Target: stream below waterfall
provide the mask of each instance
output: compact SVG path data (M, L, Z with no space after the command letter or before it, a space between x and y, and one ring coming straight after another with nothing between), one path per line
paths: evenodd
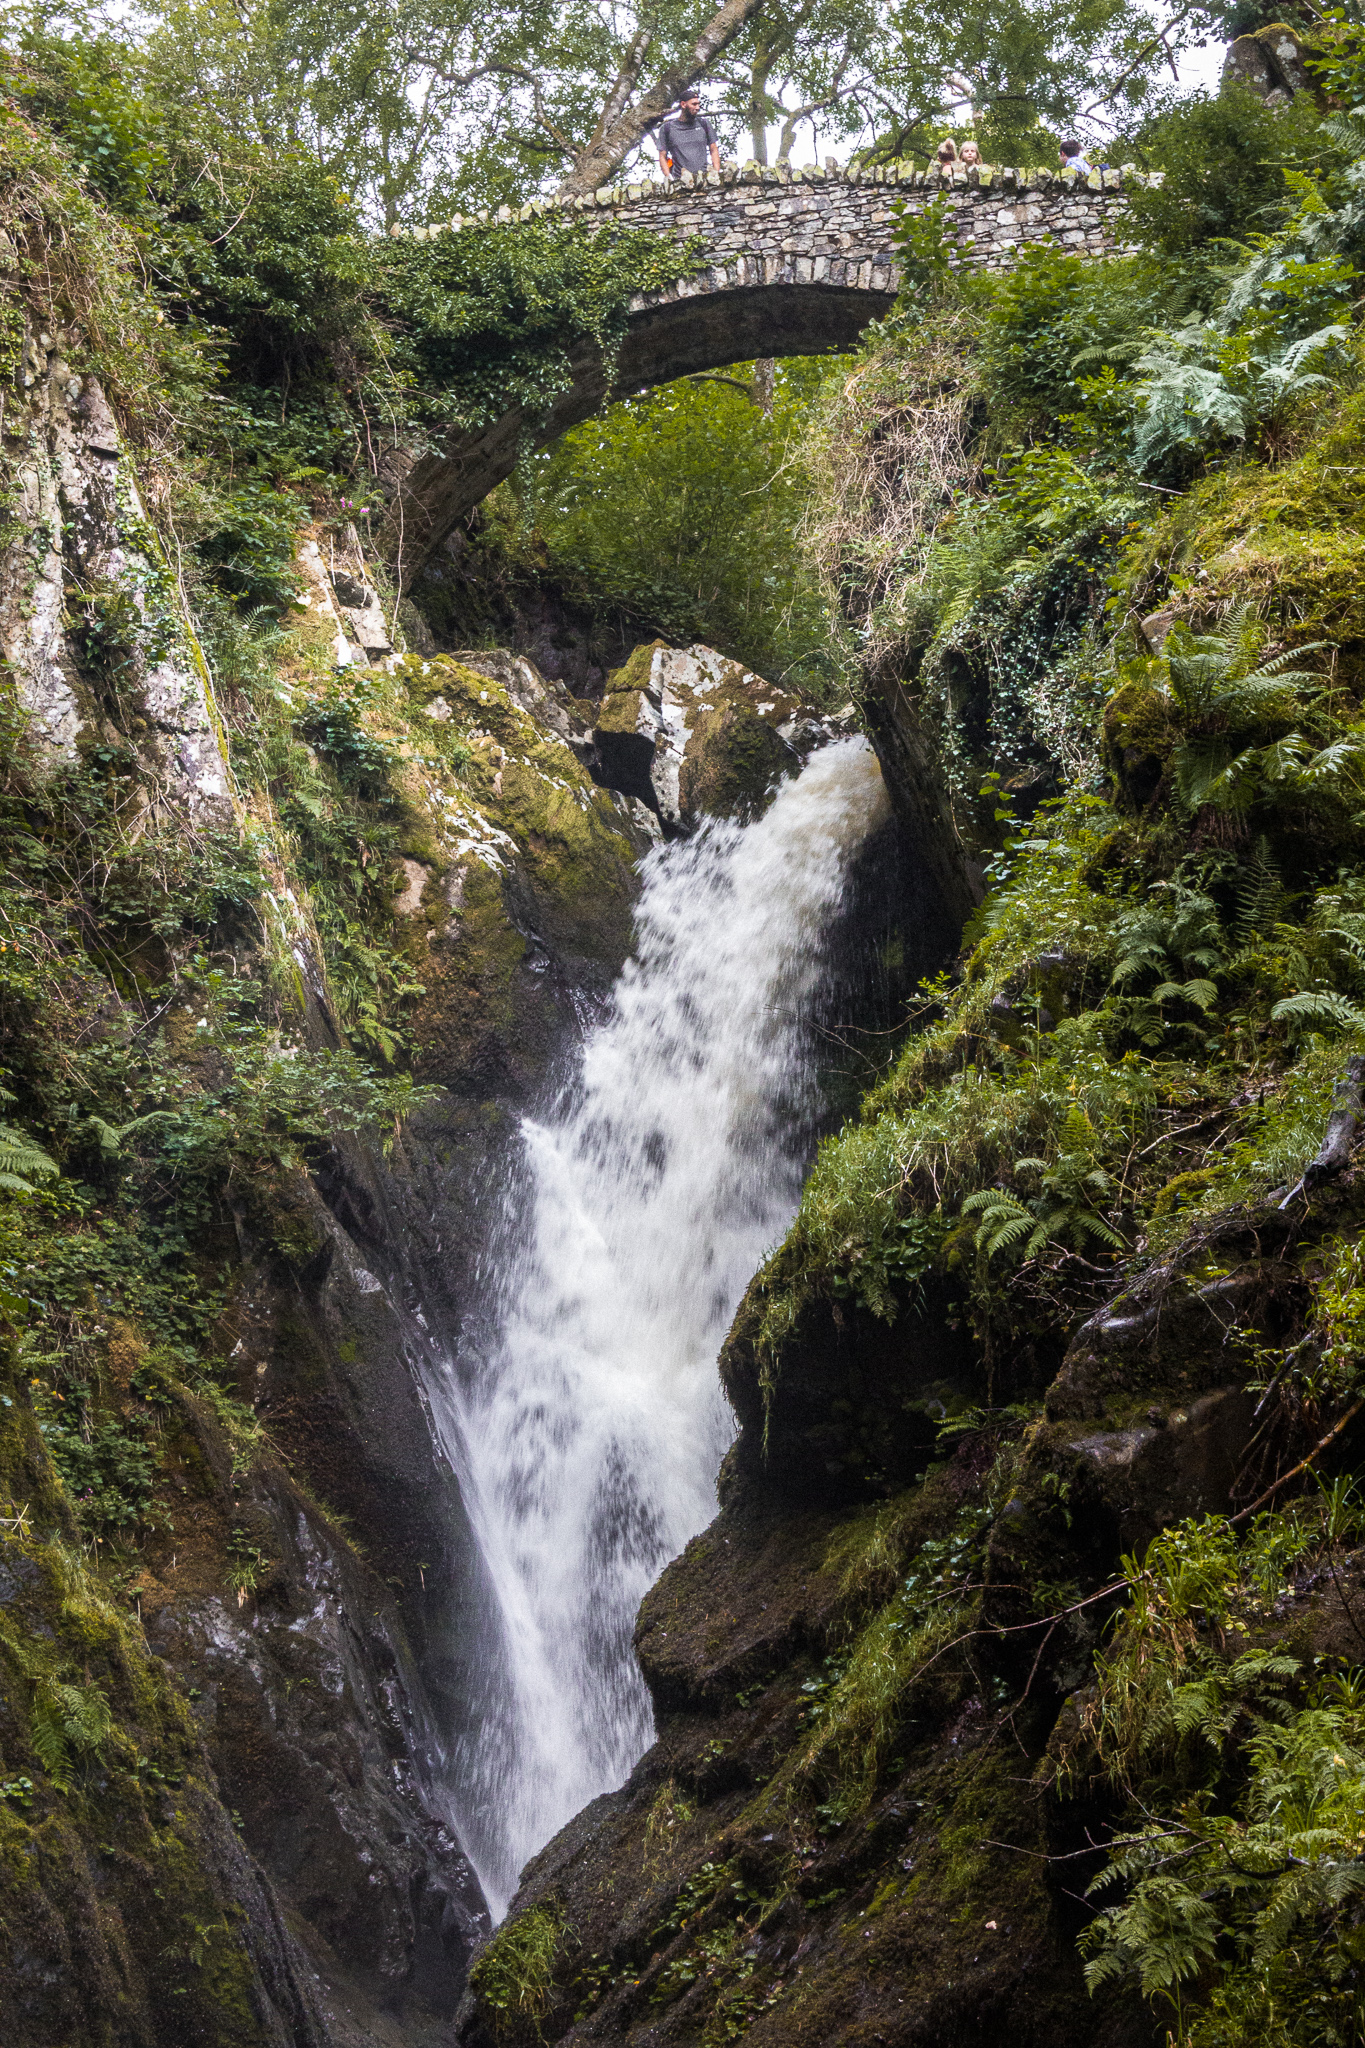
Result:
M476 1689L455 1760L456 1824L496 1921L503 1915L525 1862L588 1800L620 1785L653 1738L652 1708L631 1647L635 1613L649 1585L715 1513L715 1479L734 1427L715 1370L718 1352L747 1282L792 1218L819 1119L815 1021L830 975L830 942L855 854L887 814L879 768L863 739L841 739L821 749L751 825L710 821L691 839L661 845L644 860L634 953L557 1102L539 1118L525 1117L505 1187L488 1191L494 1218L491 1299L450 1370L436 1422L461 1486L485 1577Z

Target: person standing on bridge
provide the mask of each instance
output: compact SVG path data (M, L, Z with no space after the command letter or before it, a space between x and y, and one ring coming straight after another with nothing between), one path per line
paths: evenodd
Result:
M721 164L716 132L708 119L700 113L700 95L697 87L686 88L680 98L678 113L667 118L663 124L659 140L659 161L665 177L680 181L684 170L698 175L709 167L719 171Z

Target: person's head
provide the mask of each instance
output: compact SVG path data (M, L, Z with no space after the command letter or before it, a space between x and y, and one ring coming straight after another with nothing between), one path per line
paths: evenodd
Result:
M937 153L937 159L940 164L949 164L957 161L957 153L955 144L951 138L946 138L939 146Z
M980 149L975 140L969 140L964 144L960 153L960 161L966 166L980 165L982 161Z
M694 118L700 110L700 93L698 88L694 87L685 88L680 96L679 103L681 112L689 118Z
M1083 154L1080 142L1074 138L1068 138L1061 141L1059 147L1059 153L1064 163Z

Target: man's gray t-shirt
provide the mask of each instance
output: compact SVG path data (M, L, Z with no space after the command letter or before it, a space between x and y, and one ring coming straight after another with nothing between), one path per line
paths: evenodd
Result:
M672 159L672 176L677 177L683 169L694 173L708 169L710 165L709 149L716 141L716 132L706 116L699 113L690 124L676 114L665 121L660 132L660 149Z

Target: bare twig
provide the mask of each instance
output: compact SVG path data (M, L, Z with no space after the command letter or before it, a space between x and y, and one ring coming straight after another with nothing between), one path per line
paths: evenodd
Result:
M1344 1430L1365 1405L1365 1397L1360 1397L1301 1461L1274 1481L1254 1502L1229 1518L1232 1525L1241 1522L1261 1508L1280 1488L1305 1471L1316 1459Z

